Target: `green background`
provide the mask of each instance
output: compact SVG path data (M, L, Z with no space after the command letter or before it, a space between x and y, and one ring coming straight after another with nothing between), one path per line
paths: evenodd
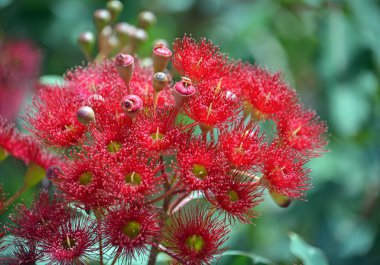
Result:
M275 264L316 264L324 264L318 258L319 252L305 247L291 231L297 233L310 244L322 250L329 263L339 265L380 264L380 212L379 201L380 179L380 101L379 78L380 54L380 2L373 0L331 1L325 0L260 0L254 1L202 0L155 0L126 1L120 20L135 23L139 11L148 9L156 13L159 22L149 32L149 41L141 51L141 55L150 55L151 40L163 38L171 42L173 38L190 32L196 38L205 36L211 39L233 58L238 58L262 65L273 71L282 71L286 80L296 88L305 104L316 109L322 119L327 121L329 128L330 152L310 162L312 170L313 188L308 194L307 201L296 201L287 209L278 208L269 198L258 208L262 216L254 221L255 225L236 225L229 241L230 249L244 251L265 257ZM14 38L28 38L40 47L44 56L42 75L62 75L68 68L82 64L84 58L76 44L76 38L83 30L95 30L92 21L92 11L104 7L105 1L73 0L0 0L0 35ZM25 168L22 163L13 159L8 159L0 165L0 182L4 183L5 189L11 193L20 186ZM259 264L244 256L224 256L220 264ZM33 192L28 192L23 199L27 202L31 200ZM291 249L290 238L294 239Z

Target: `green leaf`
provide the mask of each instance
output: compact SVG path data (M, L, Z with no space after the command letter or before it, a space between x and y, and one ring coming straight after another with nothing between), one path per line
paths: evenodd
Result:
M29 188L30 188L38 184L44 178L46 174L45 169L38 165L33 163L31 163L28 168L26 172L24 182L26 187Z
M302 239L298 234L291 232L289 236L290 238L290 251L296 256L300 259L301 259L304 264L305 265L328 265L328 263L327 259L324 254L321 250L312 246L311 246Z
M222 256L243 256L251 259L255 265L270 265L274 264L273 262L268 259L253 253L243 251L233 250L228 250L223 253Z
M5 149L4 149L0 147L0 162L8 157L8 155Z

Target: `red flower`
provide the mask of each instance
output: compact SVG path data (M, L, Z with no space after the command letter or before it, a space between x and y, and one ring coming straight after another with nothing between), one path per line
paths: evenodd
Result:
M67 216L63 217L63 222L58 226L51 229L42 229L40 232L41 241L40 242L40 247L42 248L44 256L43 260L49 262L49 264L74 264L72 263L84 264L93 257L97 257L95 255L97 248L96 223L91 219L81 213L75 212L75 210L67 210Z
M199 44L191 37L185 35L182 39L176 39L173 45L174 54L172 58L172 62L175 69L183 76L190 78L195 83L205 80L219 79L227 75L230 67L228 63L228 58L220 52L218 47L213 44L212 42L202 38Z
M191 265L209 264L222 253L225 249L221 247L226 239L226 236L229 231L224 223L216 217L211 217L206 209L192 208L193 209L179 211L172 219L172 223L166 227L163 233L163 245L185 260Z
M49 198L49 194L46 192L42 192L29 209L24 205L20 205L16 208L15 213L10 216L12 223L6 227L7 231L17 237L23 238L32 241L34 241L40 238L39 232L46 229L48 230L56 227L60 225L65 218L66 213L63 204L57 200L55 196L51 201Z
M213 186L217 182L223 182L226 178L226 173L229 169L226 159L215 145L209 144L199 138L191 138L188 142L180 146L177 154L178 170L180 174L180 181L184 189L190 191L201 190L205 190Z
M71 160L67 159L58 172L58 176L54 181L58 189L64 192L65 197L70 200L76 201L84 204L88 208L113 204L115 198L105 196L104 192L103 183L108 178L109 170L105 171L105 163L108 161L102 161L102 157L92 154L74 153L75 159Z
M38 99L33 100L33 108L30 108L26 118L30 125L30 131L43 140L48 145L56 147L68 147L77 143L82 137L86 131L86 127L77 121L76 114L77 110L82 106L82 100L75 90L67 87L47 87L39 90Z
M172 153L179 143L183 141L183 139L187 139L187 135L183 130L181 125L176 124L176 118L177 112L173 109L169 109L166 108L162 109L157 109L155 113L151 108L137 117L136 122L131 128L128 139L133 142L144 151L153 154L168 154Z
M274 74L270 73L266 70L248 65L243 68L246 72L246 79L243 85L243 92L248 104L244 107L248 108L256 118L260 118L285 111L297 102L297 99L295 91L289 87L286 83L281 80L281 75L278 73Z
M274 142L268 149L264 161L263 176L262 183L268 187L270 191L276 192L286 196L296 198L304 195L304 191L309 189L309 180L307 176L310 170L303 167L308 160L304 158L296 151L286 146L281 146L278 142Z
M225 91L222 91L217 82L203 82L197 86L198 91L197 95L191 97L185 104L184 109L185 114L194 120L200 123L201 128L204 127L210 127L210 129L216 126L219 126L227 122L231 121L234 116L236 117L238 105L232 101L228 100L228 97Z
M27 135L21 133L15 128L13 124L9 122L0 116L0 148L7 154L9 154L18 159L22 160L25 164L34 163L40 166L45 169L52 165L59 163L58 158L49 153L40 146L34 139Z
M132 204L120 205L114 208L111 208L102 223L102 235L104 239L104 247L107 249L115 247L117 248L111 256L112 257L120 253L120 257L124 262L128 262L138 257L139 256L147 253L148 249L147 245L155 243L156 238L160 236L160 221L158 213L148 206L144 206Z
M115 163L112 169L113 175L104 181L104 186L108 194L120 199L125 202L136 201L140 201L148 195L160 192L161 183L163 182L163 176L157 174L161 168L156 165L156 161L151 161L151 159L143 154L139 154L136 150L126 150L121 152L123 153L123 160L118 163Z
M254 167L259 167L261 164L264 151L263 146L263 136L260 136L260 132L258 127L250 129L240 122L233 127L229 130L225 130L221 131L219 138L219 144L222 151L227 158L229 162L231 167L238 168L242 170L248 170Z
M225 212L230 223L232 223L236 220L245 223L250 223L252 218L256 217L256 215L252 209L256 206L262 201L258 183L251 180L238 174L233 177L234 178L229 179L228 183L223 183L223 185L216 183L211 189L213 193L213 197L210 202L212 203Z
M327 129L326 122L321 122L315 112L311 110L304 110L301 106L297 105L296 107L293 107L291 111L285 114L279 116L276 120L280 137L283 142L297 150L303 154L309 156L318 156L324 151L324 147L327 143L325 136Z
M38 247L36 242L32 240L21 240L20 238L16 238L10 242L7 242L8 248L5 252L5 257L0 257L0 264L9 265L19 265L36 264L39 260L40 262L43 255L41 251Z
M2 43L0 42L0 114L6 118L10 119L14 119L18 113L27 91L32 88L34 79L36 79L40 69L41 56L36 47L27 41L7 41Z

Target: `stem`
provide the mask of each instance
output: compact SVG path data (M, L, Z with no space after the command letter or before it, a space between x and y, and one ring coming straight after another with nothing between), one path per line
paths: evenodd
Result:
M186 200L186 199L189 195L189 193L187 193L183 194L184 195L178 197L168 208L168 212L166 213L170 214L174 214L172 213L176 212L176 208L180 207L181 203ZM187 200L185 204L188 202Z
M26 191L27 187L24 183L23 185L20 189L9 198L4 204L3 208L5 209L9 206L22 195L22 193Z
M247 172L235 169L234 170L233 168L232 173L237 174L251 178L257 181L257 182L261 180L261 178L257 176Z
M122 252L122 247L119 247L117 251L116 255L111 264L112 265L114 265L120 256Z
M156 110L158 102L158 98L159 92L154 91L153 99L154 103L154 111L156 114Z
M148 263L147 265L155 265L156 263L156 259L159 252L159 250L153 246L152 247L152 248L150 252Z
M166 191L163 198L164 198L163 206L162 207L163 211L161 217L162 221L164 221L167 216L167 214L166 213L173 195L172 193L176 190L176 184L172 187L171 187L167 178L166 172L164 164L163 156L162 155L160 156L161 172L162 176L164 176L166 180L163 185ZM160 251L153 246L152 247L152 248L149 255L149 260L147 265L155 265L156 263L157 256ZM159 238L154 239L158 245ZM157 198L152 201L159 199Z
M163 246L164 245L159 244L157 247L158 250L163 252L167 254L173 258L175 259L182 264L188 264L188 262L170 250Z
M147 202L147 204L152 204L157 202L161 200L166 198L171 195L175 192L176 192L176 190L177 186L175 185L173 186L163 194L156 198L151 200L152 201Z
M98 233L99 237L99 253L100 261L100 265L101 265L105 264L103 262L103 252L102 239L101 232ZM101 223L100 220L100 219L98 219L99 223L99 227ZM100 229L99 229L100 231L102 230Z

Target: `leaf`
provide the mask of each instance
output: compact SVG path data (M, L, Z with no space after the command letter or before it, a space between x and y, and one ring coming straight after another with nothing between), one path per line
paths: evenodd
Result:
M28 168L25 175L24 182L26 187L29 188L30 188L38 184L44 178L46 174L45 169L38 165L33 163L31 163Z
M302 239L298 234L291 232L289 236L290 238L290 251L296 256L300 259L301 259L304 264L305 265L328 265L328 263L327 259L324 254L321 250L312 246L311 246Z
M251 259L255 265L273 265L274 263L268 259L253 253L248 252L244 251L234 250L228 250L223 253L222 256L243 256Z

